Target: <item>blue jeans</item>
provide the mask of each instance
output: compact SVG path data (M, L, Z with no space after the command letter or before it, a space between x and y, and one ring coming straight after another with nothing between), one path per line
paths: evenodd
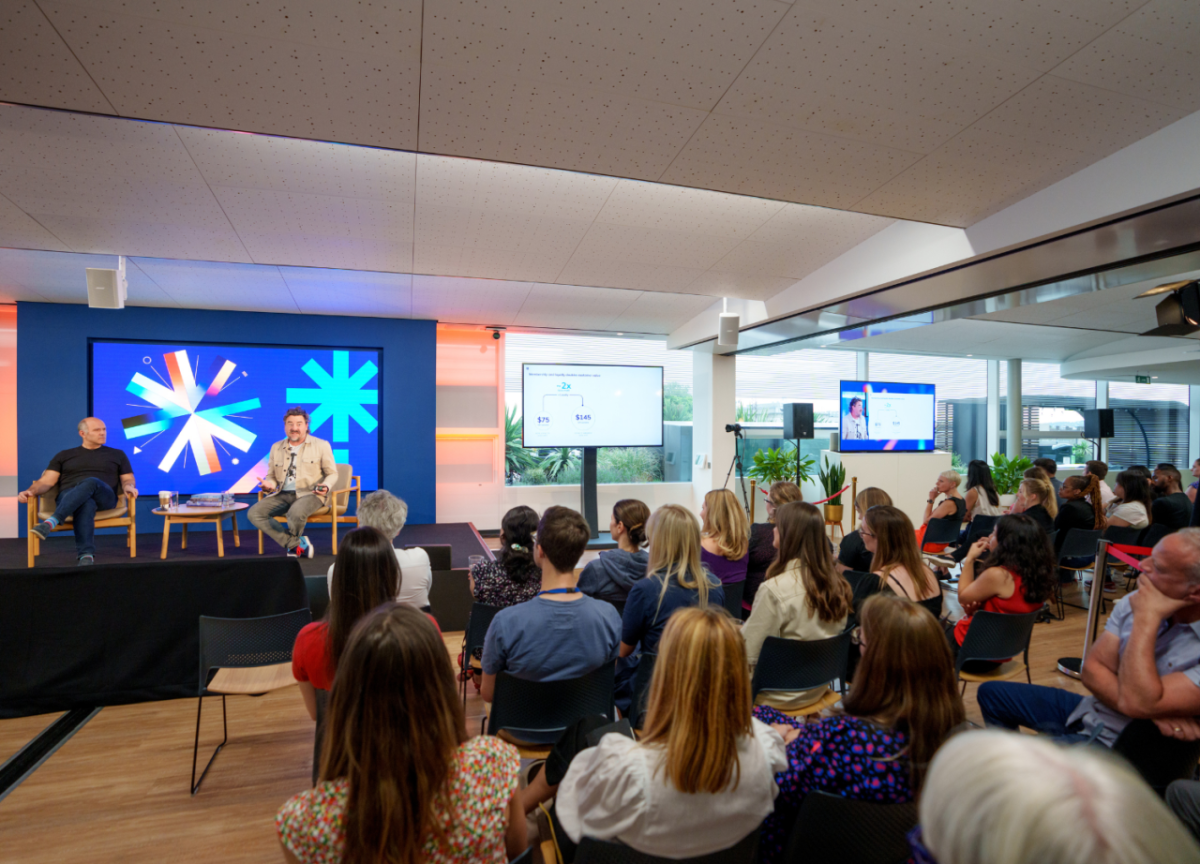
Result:
M1050 736L1062 743L1088 742L1092 737L1082 731L1080 724L1067 725L1067 719L1084 697L1062 689L1044 686L1004 682L985 682L978 687L977 699L986 725L1014 730L1022 726Z
M88 478L64 491L60 491L54 516L60 525L68 518L72 518L78 557L95 554L94 533L95 514L100 511L116 508L117 497L113 488L103 481L96 478Z

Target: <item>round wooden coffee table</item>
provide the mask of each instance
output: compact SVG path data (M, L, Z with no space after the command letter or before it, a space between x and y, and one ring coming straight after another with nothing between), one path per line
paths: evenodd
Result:
M235 547L240 547L240 538L236 514L250 507L248 503L236 503L226 508L191 507L183 505L170 509L157 508L152 511L155 515L163 516L164 520L162 549L160 558L164 560L167 556L170 528L172 524L182 524L182 542L181 549L186 550L187 544L187 526L192 523L215 522L219 557L224 557L223 529L222 522L226 517L233 517L232 522Z

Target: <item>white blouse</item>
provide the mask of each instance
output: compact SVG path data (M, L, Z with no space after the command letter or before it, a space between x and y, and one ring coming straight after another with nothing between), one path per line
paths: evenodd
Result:
M661 771L655 772L664 752L658 745L642 745L620 734L608 733L596 746L577 754L558 789L555 806L558 817L570 839L578 843L583 836L618 841L646 854L676 859L710 854L732 846L758 828L763 819L773 811L777 791L774 775L789 766L782 736L761 721L752 718L753 735L740 739L737 751L740 770L737 785L716 793L682 793L666 782Z
M1129 527L1137 529L1146 528L1149 524L1149 519L1144 505L1140 502L1131 502L1125 503L1114 501L1107 509L1106 515L1108 519L1119 518L1129 523Z
M394 548L401 573L400 587L396 602L424 609L430 605L429 592L432 581L431 563L427 552L422 548L406 549ZM335 565L331 564L327 572L327 586L331 593Z

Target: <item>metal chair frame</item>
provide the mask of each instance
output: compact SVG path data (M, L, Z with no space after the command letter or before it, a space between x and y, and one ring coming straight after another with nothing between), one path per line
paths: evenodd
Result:
M468 683L466 672L472 665L473 655L475 648L482 648L484 643L487 631L495 615L503 608L477 602L473 602L471 607L467 627L464 632L463 647L460 665L460 674L464 712L466 707L468 691Z

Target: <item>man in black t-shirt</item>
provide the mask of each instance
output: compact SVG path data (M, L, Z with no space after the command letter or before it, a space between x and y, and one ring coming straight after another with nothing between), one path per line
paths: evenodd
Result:
M29 529L38 537L46 540L54 529L68 518L72 518L79 564L84 565L95 563L94 520L97 512L116 508L119 487L128 498L128 506L133 508L138 494L132 469L126 454L121 450L105 446L106 426L99 418L89 417L77 424L82 445L61 451L53 457L42 477L16 496L23 503L59 485L56 509L51 517Z
M1192 515L1192 503L1182 488L1182 477L1177 469L1169 465L1160 465L1153 473L1153 484L1158 495L1153 502L1151 508L1152 523L1166 526L1171 532L1189 525Z

